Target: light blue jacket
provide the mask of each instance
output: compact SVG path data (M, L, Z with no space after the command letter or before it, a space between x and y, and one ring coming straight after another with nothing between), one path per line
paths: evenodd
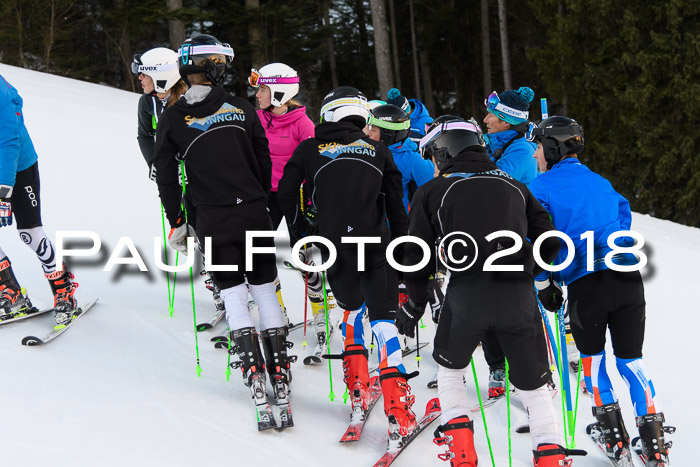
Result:
M393 156L395 164L402 174L403 198L403 203L408 213L409 195L409 185L411 181L414 181L418 187L433 179L435 167L432 161L424 160L419 154L417 146L409 137L402 142L389 146Z
M29 168L37 162L37 155L24 123L22 112L23 101L16 90L0 74L0 185L14 186L16 173Z
M416 99L408 99L414 110L410 115L411 128L410 126L410 136L414 141L419 140L426 134L425 129L426 125L430 125L433 121L433 119L429 114L427 109L422 102Z
M484 136L487 146L488 153L499 168L515 179L523 183L528 184L534 180L538 175L537 168L537 161L533 156L536 149L536 145L528 141L514 130L508 130L501 132L486 134ZM497 161L493 155L502 148L513 138L516 138L506 149Z
M616 231L631 230L631 211L628 201L613 189L609 181L589 169L576 158L567 158L554 165L551 170L537 177L528 187L532 193L550 214L556 230L563 232L571 238L575 247L574 260L566 269L554 273L554 279L568 285L591 272L608 269L604 262L604 257L611 249L607 244L608 237ZM587 241L580 238L585 231L594 231L594 258L593 271L587 271ZM634 255L627 253L613 256L614 264L628 265L638 263ZM569 252L564 242L553 264L561 264ZM630 237L621 237L615 243L620 246L633 246L634 240Z

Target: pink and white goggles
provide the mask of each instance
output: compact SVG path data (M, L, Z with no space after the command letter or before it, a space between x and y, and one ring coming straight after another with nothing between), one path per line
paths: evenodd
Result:
M482 133L481 129L473 123L467 122L446 122L437 126L419 141L419 149L421 150L435 138L444 132L454 130L466 130L478 134Z
M296 84L300 82L298 76L294 77L266 77L261 75L257 69L251 69L251 73L248 80L250 85L257 88L261 85L290 84Z

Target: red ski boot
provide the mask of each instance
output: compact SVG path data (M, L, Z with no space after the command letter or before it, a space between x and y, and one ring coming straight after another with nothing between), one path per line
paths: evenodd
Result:
M395 367L390 367L380 370L380 381L384 398L384 407L385 413L389 419L390 428L389 433L391 438L392 433L397 432L401 437L405 437L414 431L417 425L416 417L411 408L416 397L410 395L410 386L406 383L409 378L417 375L417 371L415 374L407 375L401 372Z
M361 345L356 344L354 345L349 345L342 354L343 362L344 382L346 383L351 399L354 414L355 408L361 406L362 412L366 411L371 398L369 384L370 380L368 370L368 351Z
M546 444L539 444L537 450L533 451L534 457L534 467L567 467L572 465L572 460L566 458L567 451L562 446L555 444Z
M73 274L68 271L64 262L61 269L45 275L50 284L54 297L54 305L56 328L63 327L71 321L74 312L78 305L74 297L75 292L79 285L78 283L72 282L74 278Z
M444 445L448 445L448 451L437 456L442 460L451 462L451 467L476 467L478 464L478 458L475 450L473 438L473 422L465 415L451 419L447 424L437 427L434 433L434 443L440 446Z

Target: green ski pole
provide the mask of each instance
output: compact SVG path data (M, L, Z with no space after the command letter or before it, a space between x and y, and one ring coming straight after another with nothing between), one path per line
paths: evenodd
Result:
M471 364L475 385L481 411L482 418L484 425L485 432L488 444L492 465L494 467L496 466L491 443L487 425L483 403L481 395L474 363L473 356L470 363Z
M322 281L324 300L325 317L326 333L326 347L327 355L330 355L329 341L330 331L329 324L328 307L327 296L326 283L325 270L322 273ZM330 388L329 399L333 402L335 398L335 395L333 391L332 374L331 359L328 359L329 375L329 382Z

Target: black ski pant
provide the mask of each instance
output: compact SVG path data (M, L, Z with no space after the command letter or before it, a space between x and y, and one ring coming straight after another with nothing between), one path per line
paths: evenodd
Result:
M15 183L12 195L8 200L11 204L13 213L16 223L17 229L30 229L36 227L42 226L41 213L40 188L40 182L38 162L28 168L16 173Z
M542 324L532 283L532 277L522 273L479 273L457 276L453 275L448 284L445 302L435 335L433 356L436 362L449 369L466 369L476 348L488 331L492 330L502 346L509 363L510 381L518 388L524 390L534 390L544 385L551 376Z
M334 264L327 271L328 280L338 305L344 310L355 310L366 304L370 320L394 320L398 306L398 274L387 264L385 255L386 245L382 244L367 245L365 249L365 268L364 272L358 271L357 262L357 246L339 247L337 243L337 258ZM324 263L328 260L328 250L322 247L322 256Z
M272 221L272 226L273 230L276 230L281 222L284 216L277 199L277 192L272 190L269 194L268 201L267 205L270 217Z
M205 251L212 265L237 265L237 271L208 271L218 287L222 290L242 284L247 280L250 285L258 285L273 282L277 275L276 254L253 254L252 269L247 272L245 263L246 253L245 240L247 231L272 231L272 225L264 200L236 205L222 206L198 206L197 210L198 216L196 234L201 245L205 244L205 237L212 237L211 243L212 251ZM274 247L274 238L255 238L252 246L259 247Z
M645 303L643 283L640 272L619 272L608 269L591 273L576 280L568 285L568 299L572 333L578 349L582 354L595 355L604 350L606 339L606 332L609 328L614 353L617 358L630 359L641 358L645 329Z

